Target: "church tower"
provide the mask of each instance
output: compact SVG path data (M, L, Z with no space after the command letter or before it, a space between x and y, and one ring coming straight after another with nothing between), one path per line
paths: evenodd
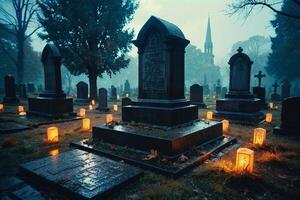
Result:
M208 21L206 35L206 37L204 47L204 53L207 55L205 55L207 63L213 65L214 65L214 61L213 48L212 38L211 33L210 18L209 16Z

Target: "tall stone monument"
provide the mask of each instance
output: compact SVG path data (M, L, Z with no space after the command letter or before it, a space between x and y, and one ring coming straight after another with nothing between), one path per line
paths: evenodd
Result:
M253 93L254 97L260 99L260 100L262 107L267 107L267 105L265 99L266 92L264 87L261 86L262 77L263 78L267 76L261 72L263 71L259 71L259 73L254 76L254 77L258 79L258 86L254 87L253 88Z
M53 44L47 44L43 49L41 61L42 61L44 68L44 77L45 83L44 81L45 90L41 93L40 93L38 97L34 98L29 98L28 101L29 109L29 113L34 114L40 115L44 116L57 117L67 114L73 113L73 102L72 98L67 98L66 95L62 89L61 70L61 61L62 57L57 47Z
M191 104L189 100L185 99L184 92L184 60L185 48L189 43L182 32L176 25L156 17L152 16L145 24L140 31L137 38L133 43L138 47L139 60L138 65L139 74L138 83L138 99L133 101L128 105L122 106L122 117L123 123L112 127L103 125L93 127L93 140L98 139L109 143L126 146L147 151L151 149L155 149L165 155L170 156L176 156L194 146L210 141L216 140L222 136L222 126L220 122L209 122L198 120L198 107ZM152 130L161 126L160 132L148 132L150 126ZM148 128L142 129L143 125Z
M3 99L3 103L6 104L15 104L19 102L19 100L16 96L16 90L15 81L14 77L10 75L6 75L4 79L5 95Z
M223 118L235 120L243 122L250 122L255 123L259 121L263 118L263 114L260 111L261 108L260 99L256 98L251 94L250 89L250 84L251 66L253 62L250 59L244 52L243 54L243 49L239 46L238 52L230 58L229 63L230 69L229 91L225 98L216 101L216 112L215 116L219 118Z

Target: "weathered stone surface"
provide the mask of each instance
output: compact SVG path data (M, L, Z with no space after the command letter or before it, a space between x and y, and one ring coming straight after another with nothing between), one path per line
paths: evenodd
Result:
M98 100L98 110L106 112L110 110L109 109L107 105L107 90L105 88L101 88L99 89Z
M76 86L77 90L77 97L75 101L76 103L81 104L89 104L90 101L88 97L88 84L82 81L81 81L79 82L78 82Z
M30 127L14 122L1 122L0 125L0 134L5 134L12 133L24 130L31 128Z
M205 108L206 106L203 101L203 87L197 84L193 84L190 88L190 100L191 104L192 104L196 105L201 108Z
M139 177L143 172L139 169L123 163L118 162L80 150L74 150L63 153L56 156L48 157L23 164L20 167L20 174L27 179L36 180L34 184L44 184L51 188L61 191L61 194L67 196L71 199L95 199L102 198L119 187L123 186Z
M287 98L282 102L281 119L281 123L280 127L276 127L274 130L274 133L291 134L295 134L299 135L300 133L300 122L299 124L300 118L300 97L289 97L291 98Z
M111 94L110 99L113 101L117 101L117 88L116 87L112 85L111 88Z
M12 196L17 199L20 200L45 200L45 198L39 193L41 192L39 192L30 186L28 185L22 188L17 190L18 191L13 192Z
M254 97L260 99L260 104L261 102L262 107L266 107L265 95L266 91L265 93L265 88L261 87L253 87L253 93Z
M27 89L28 93L34 93L36 89L34 84L32 83L27 83Z
M122 107L130 105L132 101L130 98L126 97L124 98L122 98Z
M4 79L5 93L5 95L3 99L3 103L8 104L15 104L19 102L19 100L16 96L16 91L15 80L13 76L7 75L6 75Z

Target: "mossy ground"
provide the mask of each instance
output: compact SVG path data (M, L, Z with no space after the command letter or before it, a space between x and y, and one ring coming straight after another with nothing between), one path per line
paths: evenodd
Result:
M230 124L230 131L226 134L237 137L240 147L248 147L255 151L255 157L254 172L251 174L237 174L234 170L235 162L236 148L233 148L219 159L211 159L188 173L177 179L173 179L149 172L145 172L145 175L138 181L124 188L119 192L113 194L112 199L143 199L147 200L162 199L228 199L298 199L300 194L300 142L299 137L289 136L275 135L271 132L273 127L280 124L280 106L278 110L272 110L274 120L272 124L260 124L256 126L247 126L235 124ZM7 176L16 175L19 164L53 154L57 149L60 153L70 150L69 144L73 141L77 141L91 137L91 132L83 132L80 130L81 120L38 126L31 129L16 133L0 135L0 178ZM267 129L267 143L262 147L252 146L253 129L257 127L263 127ZM23 121L15 114L17 106L11 106L6 108L4 113L0 113L0 121L7 120L17 121L29 125L32 123ZM50 126L57 126L59 130L60 142L55 144L50 144L46 142L46 129ZM104 124L105 120L105 115L92 111L87 111L87 117L91 118L92 124ZM199 119L204 118L207 111L214 110L214 105L211 103L208 108L199 110ZM120 113L114 113L115 120L120 120ZM75 106L75 112L81 107Z

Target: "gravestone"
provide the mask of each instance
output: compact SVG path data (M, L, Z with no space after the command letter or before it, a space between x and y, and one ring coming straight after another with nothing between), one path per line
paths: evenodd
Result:
M262 77L263 78L267 76L261 72L263 71L259 71L259 73L254 76L254 77L258 79L258 86L254 87L253 88L253 93L254 97L260 99L261 104L263 108L267 107L267 105L265 99L266 93L265 88L261 86Z
M122 107L130 105L132 101L130 98L126 97L124 98L122 98Z
M280 101L281 99L280 95L277 93L277 89L279 86L276 80L275 83L272 85L274 89L272 94L271 95L271 100L274 101Z
M296 97L292 97L284 99L282 103L281 118L281 123L280 127L275 127L273 131L274 133L285 134L292 134L299 135L300 133L300 122L299 124L300 118L300 96Z
M300 85L298 84L296 84L294 88L294 95L292 96L300 96Z
M130 89L130 84L128 80L126 80L124 84L124 92L125 96L126 94L130 95L131 87Z
M105 112L109 111L109 109L107 105L107 90L105 88L101 88L97 91L99 91L98 102L98 110L101 111Z
M78 104L83 104L83 105L91 103L90 102L90 100L88 96L88 84L82 81L81 81L79 82L78 82L76 86L77 90L77 97L75 101Z
M15 104L19 102L19 100L16 96L16 92L15 81L14 77L10 75L6 75L4 78L5 95L3 99L3 103L6 104Z
M117 88L116 87L112 85L111 88L111 96L110 97L111 101L117 101Z
M281 86L281 96L283 100L286 98L290 97L291 84L290 83L288 80L284 80Z
M73 98L67 98L66 95L62 89L61 72L61 63L62 57L57 47L53 44L47 44L43 49L41 61L42 61L44 68L44 82L45 90L40 93L38 97L28 99L29 113L45 116L54 117L58 117L67 114L73 114Z
M229 91L225 98L216 101L216 111L215 116L218 118L223 118L235 120L239 122L256 123L263 119L263 115L260 111L261 108L260 99L254 98L250 91L250 84L251 66L253 62L250 60L249 56L243 53L243 49L239 46L238 52L231 57L229 61L230 69Z
M206 106L203 101L203 87L197 84L195 84L190 87L190 100L191 104L196 105L201 108L205 108Z
M138 96L137 100L132 100L130 105L122 106L122 123L112 127L104 125L93 126L93 141L100 140L107 143L130 147L136 149L148 152L152 149L157 149L157 151L174 158L182 154L193 146L197 146L206 142L216 140L222 137L222 124L219 122L209 122L198 120L198 106L192 105L190 101L185 99L184 90L184 72L185 64L184 59L185 49L189 42L185 37L181 30L175 25L159 18L152 16L145 24L140 31L136 40L132 42L138 47L139 60L138 65Z
M22 98L27 98L26 85L24 84L20 84L19 87L19 97Z
M227 87L222 87L221 96L222 99L225 98L225 97L227 93Z
M27 92L30 93L34 93L35 91L35 85L32 83L27 83Z
M221 88L221 83L220 79L218 79L217 84L215 88L216 99L220 99L221 97L221 92L222 86Z

